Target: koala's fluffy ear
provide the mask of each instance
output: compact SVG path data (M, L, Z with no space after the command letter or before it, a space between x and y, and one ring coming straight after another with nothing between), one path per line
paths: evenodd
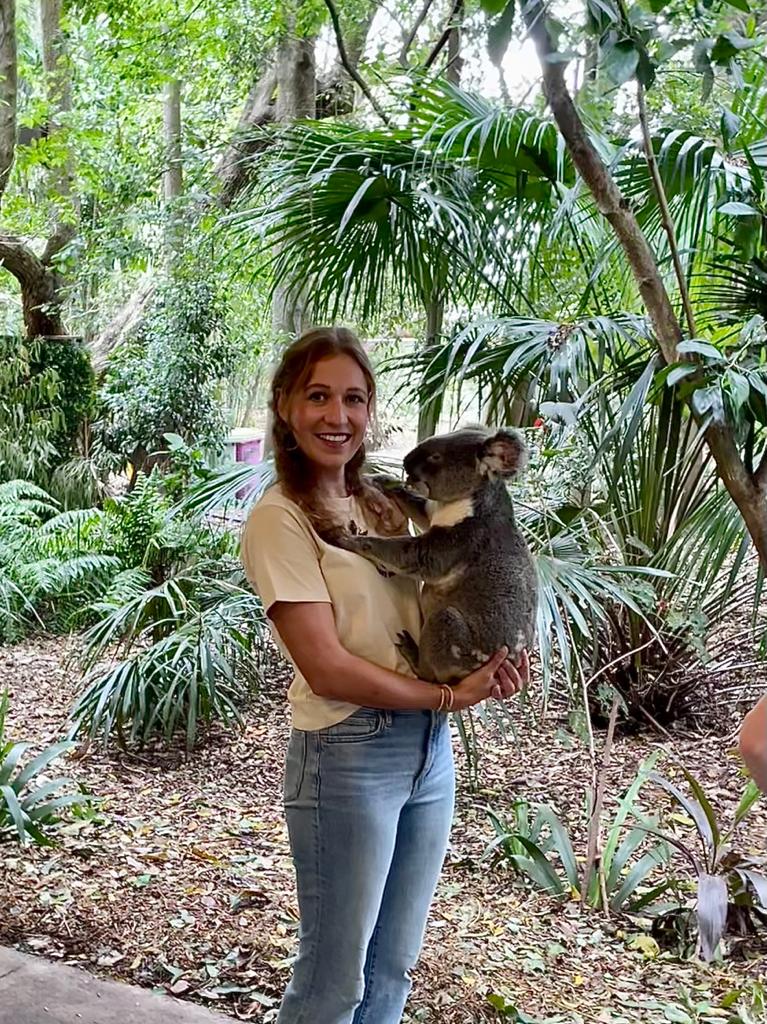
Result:
M527 464L528 454L527 447L521 433L511 429L502 429L483 443L480 450L479 461L480 472L484 475L500 476L510 478L515 476L523 470Z

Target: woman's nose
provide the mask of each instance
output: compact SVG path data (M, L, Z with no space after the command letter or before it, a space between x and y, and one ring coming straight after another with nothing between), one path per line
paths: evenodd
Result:
M337 425L342 424L346 421L346 416L344 404L342 398L339 397L330 399L326 406L325 413L325 417L329 424Z

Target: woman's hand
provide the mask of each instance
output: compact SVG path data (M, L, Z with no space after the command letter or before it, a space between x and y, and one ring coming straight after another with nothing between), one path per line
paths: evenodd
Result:
M462 710L490 697L503 698L517 694L526 687L529 681L529 660L526 650L520 655L519 664L515 666L508 658L509 651L507 647L503 647L487 662L453 687L455 697L453 710Z

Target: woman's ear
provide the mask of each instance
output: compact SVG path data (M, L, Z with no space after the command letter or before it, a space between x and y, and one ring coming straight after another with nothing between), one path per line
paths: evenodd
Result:
M281 392L278 393L276 410L278 417L289 426L288 416L289 410L289 403L286 396Z

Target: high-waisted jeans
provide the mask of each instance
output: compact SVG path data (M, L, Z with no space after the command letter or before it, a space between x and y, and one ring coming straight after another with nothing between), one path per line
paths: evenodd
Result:
M300 952L276 1024L399 1024L410 988L410 973L420 952L429 907L445 855L454 802L454 770L447 715L420 711L386 711L363 708L337 725L317 731L293 731L288 747L285 783L286 816L296 873L300 916Z

